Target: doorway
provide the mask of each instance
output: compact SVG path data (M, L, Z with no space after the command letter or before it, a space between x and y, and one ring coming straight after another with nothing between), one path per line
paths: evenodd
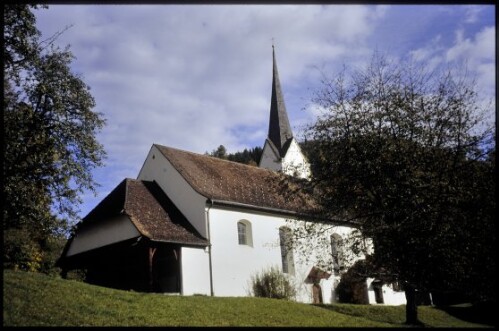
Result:
M180 268L180 247L177 247L169 245L160 245L154 255L153 262L153 287L155 292L166 293L180 293L181 289Z
M322 304L323 302L322 289L320 285L321 284L315 283L312 286L313 300L313 304Z

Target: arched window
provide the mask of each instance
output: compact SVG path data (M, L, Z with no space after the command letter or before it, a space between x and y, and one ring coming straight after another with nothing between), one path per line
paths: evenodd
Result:
M343 240L340 235L336 234L331 235L331 251L333 263L333 269L335 273L337 273L342 269L343 265Z
M252 238L252 232L251 223L246 220L242 220L237 223L238 239L239 245L246 245L251 246L253 245Z
M292 245L291 230L287 227L280 227L279 230L280 246L281 250L282 266L283 273L286 273L294 275L294 261L293 256Z

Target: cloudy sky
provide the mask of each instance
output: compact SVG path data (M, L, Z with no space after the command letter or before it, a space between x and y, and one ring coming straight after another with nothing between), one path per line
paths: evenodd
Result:
M242 5L50 5L48 9L36 10L37 26L45 39L71 25L57 40L57 44L64 46L69 44L74 55L73 71L81 75L89 86L97 104L95 111L102 112L108 123L98 136L108 155L105 166L94 171L95 178L101 185L96 196L85 194L80 216L84 216L124 178L136 178L150 148L155 143L199 153L210 152L222 143L231 152L263 145L267 134L271 91L272 65L272 44L274 40L280 78L288 113L295 135L299 135L301 127L314 119L310 101L312 92L319 87L320 71L334 75L343 66L362 67L370 58L375 49L392 58L410 58L437 66L466 60L471 71L477 78L477 86L485 98L495 98L495 6L489 5Z

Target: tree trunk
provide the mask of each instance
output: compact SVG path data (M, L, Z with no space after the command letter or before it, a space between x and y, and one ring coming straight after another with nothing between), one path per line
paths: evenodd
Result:
M406 324L413 325L421 325L421 323L418 319L416 299L416 292L415 287L407 283L405 285L405 294L407 303L406 304Z

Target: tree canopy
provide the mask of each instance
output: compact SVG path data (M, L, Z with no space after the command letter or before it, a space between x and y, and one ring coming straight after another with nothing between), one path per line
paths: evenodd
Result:
M102 164L105 153L102 145L97 142L96 135L105 124L102 114L93 111L95 101L81 76L72 71L71 66L74 57L69 48L61 49L53 45L57 34L46 40L40 40L41 35L36 26L36 18L33 12L38 6L20 4L4 5L4 125L5 133L4 160L4 195L3 230L9 233L16 233L12 238L22 234L24 241L42 249L50 236L67 229L77 218L78 206L81 201L80 194L87 190L94 191L96 184L92 176L92 169ZM4 252L4 262L19 265L20 246L12 243Z
M496 294L491 290L495 273L495 190L494 163L495 151L493 124L485 121L486 115L491 109L479 99L473 80L463 72L450 69L432 71L423 65L409 62L391 63L379 54L375 54L369 66L348 74L346 69L334 78L324 77L321 88L312 101L322 109L322 114L307 130L307 147L312 169L312 181L326 217L360 221L363 236L374 240L374 264L395 275L409 287L415 287L422 291L457 290L481 299Z
M224 145L220 145L217 149L213 150L210 154L206 153L208 155L213 156L218 158L240 163L245 164L257 166L260 160L263 149L259 146L249 149L245 148L242 152L240 151L233 153L228 153Z

